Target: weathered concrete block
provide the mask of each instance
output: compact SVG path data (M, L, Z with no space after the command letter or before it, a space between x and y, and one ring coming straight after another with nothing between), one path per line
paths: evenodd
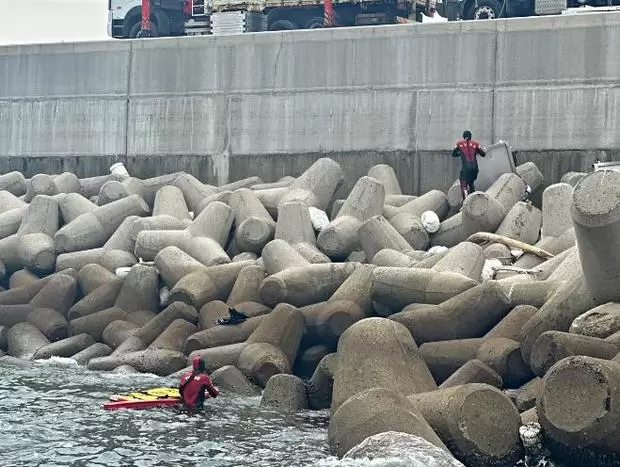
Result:
M88 347L83 350L78 352L70 357L78 363L78 364L86 366L91 359L107 356L111 354L112 350L110 347L102 343L94 343Z
M112 357L117 357L124 354L138 351L145 350L147 346L140 338L134 335L128 338L120 345L109 355ZM108 371L114 368L115 366L111 368L102 368L103 370Z
M143 373L150 373L162 376L167 376L185 367L186 357L183 353L165 349L148 349L146 350L126 353L119 356L121 363L128 365Z
M38 349L34 355L32 360L43 359L47 359L53 356L68 358L86 349L95 343L94 339L89 334L82 334L63 339L46 345Z
M490 259L511 260L511 256L510 249L505 245L498 243L492 243L485 247L484 248L484 255L486 259Z
M539 376L532 379L521 387L518 392L515 402L517 409L521 412L535 408L536 404L536 401L540 394L542 389L542 380Z
M431 269L438 272L449 272L458 273L479 282L481 279L481 275L484 264L485 258L482 248L480 246L470 242L462 242L450 249L448 253L434 265Z
M524 181L531 189L531 192L534 193L543 186L544 180L543 175L534 162L530 161L517 166L515 171Z
M223 202L216 201L205 207L199 215L197 215L194 221L187 229L187 233L193 237L206 237L216 241L223 249L227 244L231 233L231 229L235 218L235 214L232 208Z
M520 201L513 206L497 229L497 234L518 240L528 244L534 244L538 241L540 234L540 230L542 222L542 212L537 208L531 204Z
M564 462L596 466L612 465L618 461L620 449L617 439L620 435L620 405L616 402L620 394L620 365L616 363L584 356L565 358L554 365L544 377L542 390L537 402L536 409L541 425L548 439L552 441L551 446L554 456Z
M239 355L236 365L250 380L261 387L265 387L269 379L276 374L290 374L291 370L290 364L287 356L279 348L267 343L253 343L245 346Z
M578 249L586 282L594 297L603 303L610 301L620 301L620 263L617 256L620 245L620 201L620 173L609 171L590 172L575 188L572 197L571 213L578 245Z
M257 316L235 325L220 325L196 332L188 337L185 343L184 352L189 353L196 350L233 344L246 341L249 337L258 327L264 318L264 316Z
M295 361L305 326L304 316L298 309L285 303L281 303L274 308L269 314L252 319L262 318L259 325L256 329L247 339L247 344L260 343L267 343L280 348L289 360L289 365L291 368Z
M199 326L200 330L205 330L217 326L217 320L229 317L229 308L227 304L219 300L215 300L205 304L199 311Z
M177 186L162 186L156 193L152 212L154 216L163 215L167 215L180 219L178 220L190 219L189 211L182 192Z
M409 323L408 328L416 341L420 343L481 337L496 325L508 312L512 308L509 298L498 283L489 281L467 290L440 304L439 309L421 309L407 312ZM421 304L425 301L416 301Z
M434 211L440 219L444 219L447 215L450 209L446 194L438 190L432 190L403 205L399 209L400 212L406 212L420 217L425 211Z
M389 195L402 195L402 191L399 184L398 179L394 170L392 167L386 164L379 164L370 168L367 175L381 182L384 186L386 196Z
M27 321L33 324L52 342L67 338L68 333L68 323L65 317L61 313L54 309L48 308L35 308L28 316Z
M407 268L376 267L373 271L371 292L373 299L388 307L393 313L401 310L407 305L413 303L439 304L477 285L477 282L460 274L433 271L428 269Z
M183 301L191 304L198 309L208 302L214 300L225 300L231 292L240 271L247 266L257 264L253 261L246 261L214 266L208 268L204 270L192 272L180 279L171 291L171 301Z
M24 195L26 193L28 185L24 176L21 172L16 171L12 171L5 174L0 175L0 190L5 190L16 197Z
M174 320L183 319L193 324L198 323L198 314L196 309L184 303L178 302L174 302L138 330L134 336L138 338L147 346L151 344Z
M113 307L115 302L124 282L121 278L117 278L117 279L109 283L103 285L87 295L72 306L69 310L67 314L68 319L71 320L85 316L92 313Z
M521 331L526 322L539 310L537 308L529 305L520 305L515 307L494 327L483 337L488 339L493 338L507 338L515 341L519 341L521 337Z
M595 298L588 287L584 276L580 274L574 279L566 283L555 292L551 298L542 305L538 312L524 325L521 334L521 350L525 361L529 363L531 350L535 342L544 332L552 330L563 331L568 331L573 321L581 314L601 304Z
M107 241L121 224L125 218L133 215L142 216L149 212L149 207L139 195L133 195L103 206L99 206L89 213L84 213L60 229L54 236L57 253L63 253L100 247Z
M559 289L565 286L566 282L562 281L530 281L518 283L513 283L502 281L498 281L510 299L512 306L527 305L539 308L543 306Z
M542 226L542 235L556 237L560 235L565 231L573 227L570 213L570 209L572 198L573 187L566 183L557 183L547 187L543 192L542 197L542 213L543 217Z
M407 251L411 249L411 245L400 234L383 216L373 216L363 222L358 231L358 235L360 243L368 258L373 258L377 252L385 248L389 248L398 251Z
M305 243L316 246L316 238L313 226L311 220L308 206L302 202L288 202L280 205L278 209L278 219L276 224L275 239L281 239L292 245L299 243Z
M439 389L443 389L472 383L484 383L492 386L501 389L503 385L503 381L500 375L488 365L477 359L473 359L468 361L459 368L440 384Z
M7 211L0 214L0 239L3 239L15 234L16 234L19 229L27 211L27 208L25 206L12 209Z
M370 177L361 177L353 188L339 212L337 217L320 232L317 238L317 244L320 250L333 259L343 259L356 249L359 243L357 235L357 231L361 224L371 217L382 214L385 196L385 191L382 183Z
M358 393L363 388L367 388L369 383L377 387L388 387L406 394L432 390L437 388L430 372L410 334L405 327L398 323L381 318L367 318L354 324L343 333L338 343L338 369L335 373L332 406L332 413L336 411L348 398ZM365 370L363 375L358 371L362 366Z
M9 328L19 323L27 320L28 315L34 311L35 307L31 305L27 304L20 304L16 305L0 305L0 326L5 326Z
M83 267L78 273L77 278L80 288L84 295L87 295L104 285L113 282L117 280L117 276L100 265L96 264L90 264Z
M302 306L326 300L336 291L355 269L355 264L348 263L330 264L313 264L303 267L290 268L266 278L261 285L260 290L261 302L269 306L274 306L280 303L289 303L295 306ZM313 289L306 286L310 282L314 284Z
M328 439L331 453L336 456L341 457L351 449L370 436L380 433L391 431L413 434L421 437L442 449L448 450L413 403L400 393L392 389L382 388L372 388L364 390L348 399L337 409L330 421L328 432Z
M513 465L522 457L522 448L519 436L520 417L512 402L498 389L486 384L468 384L409 396L408 399L413 403L457 459L469 466L492 466Z
M570 326L569 332L571 333L600 338L606 338L620 330L620 304L611 302L595 308L577 317Z
M103 184L100 189L97 198L97 205L102 206L109 203L128 197L129 193L125 185L120 182L115 180L111 180Z
M248 251L259 254L264 246L274 237L275 231L275 223L273 219L258 199L253 191L245 188L233 192L228 203L235 213L235 222L236 226L235 235L235 242L240 251Z
M166 349L181 352L183 349L187 338L196 332L197 328L195 325L183 319L175 319L147 348L147 350Z
M58 203L58 204L64 223L70 223L80 215L88 212L92 212L97 206L85 197L77 193L67 193Z
M325 345L314 345L304 349L298 353L296 360L293 367L293 373L298 376L306 380L312 376L320 362L323 358L335 350L335 346L329 347Z
M210 375L214 384L221 390L231 393L250 397L259 395L260 391L258 387L251 383L239 369L231 365L225 365L216 370Z
M306 390L304 383L299 377L293 375L283 374L277 374L270 378L265 386L265 390L262 396L260 405L264 407L268 407L284 413L291 413L307 409L308 405Z
M501 337L486 339L480 346L476 355L477 359L488 365L500 375L504 383L504 388L515 388L519 387L534 377L530 370L529 366L523 360L520 350L520 346L519 342L509 339Z
M429 246L430 240L429 234L425 229L418 215L408 212L399 212L390 218L390 223L399 234L406 240L410 247L416 250L424 250Z
M102 337L103 342L114 350L130 337L134 335L139 326L137 324L130 321L122 320L116 320L109 323L103 330Z
M117 307L113 307L105 310L98 311L83 317L77 318L69 322L69 335L73 336L84 333L91 335L96 341L101 342L103 336L103 332L110 323L117 320L127 320L128 316L125 311Z
M462 366L469 361L476 358L480 346L484 343L484 339L478 338L463 339L424 343L420 347L420 352L434 379L437 384L441 384Z
M283 240L275 239L265 245L262 252L262 258L267 275L272 275L290 268L299 267L303 267L309 265L310 263L294 249L290 244Z
M67 274L57 274L52 277L46 283L34 297L30 300L30 304L36 307L43 308L51 308L59 311L62 315L67 316L69 310L75 299L77 291L77 280L73 277Z
M190 210L197 214L201 211L200 206L202 201L206 198L216 194L215 190L207 186L191 175L186 173L182 173L174 180L173 185L178 188L183 192L184 198Z
M207 372L213 372L218 369L230 365L236 365L242 350L248 345L244 342L235 344L221 346L212 348L202 349L194 351L189 354L187 364L191 366L191 361L194 356L198 355L204 358Z
M618 347L612 343L605 340L594 337L584 336L557 331L548 331L541 334L535 342L531 350L530 359L530 365L533 372L539 376L544 376L554 364L567 357L574 356L586 356L599 359L610 360L614 358L619 351Z
M115 303L115 306L129 312L141 310L150 310L155 311L159 309L158 288L158 278L157 271L154 267L143 264L135 264L130 270L119 293Z
M309 381L307 387L308 402L310 409L319 410L330 408L332 399L334 374L337 370L338 361L336 353L331 353L322 358Z
M23 322L14 325L8 330L7 337L7 352L10 356L22 359L31 360L37 351L44 346L50 343L43 333L33 324L28 322Z
M305 203L309 206L313 206L324 211L327 209L334 195L344 180L342 169L338 163L329 158L320 158L288 186L289 190L281 199L282 203L293 201L301 201Z
M501 203L506 213L518 202L522 200L526 187L525 182L519 175L512 173L504 173L490 186L486 193Z
M260 302L260 287L266 275L264 268L258 265L249 265L240 270L233 287L226 301L227 304L234 306L240 303L249 301Z
M129 313L128 316L129 321L134 323L141 327L148 323L152 319L158 314L150 310L140 310L133 312Z
M388 249L383 249L378 252L371 260L372 264L376 266L391 267L417 267L417 261L413 259L409 256L403 253L394 250Z

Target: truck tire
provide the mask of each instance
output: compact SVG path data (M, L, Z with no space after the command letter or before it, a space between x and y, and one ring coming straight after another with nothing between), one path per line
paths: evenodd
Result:
M290 30L300 29L299 28L296 24L289 20L281 19L277 20L270 24L268 29L271 31Z
M467 16L467 19L472 19L476 20L483 19L495 19L500 17L503 12L502 5L496 0L479 0L476 8L475 3L472 3Z
M155 37L157 37L158 33L157 26L151 20L150 25L151 30L149 35L145 35L141 34L141 21L137 22L131 29L129 34L129 38Z
M324 28L324 17L320 17L316 16L318 17L314 17L307 21L304 27L306 29Z

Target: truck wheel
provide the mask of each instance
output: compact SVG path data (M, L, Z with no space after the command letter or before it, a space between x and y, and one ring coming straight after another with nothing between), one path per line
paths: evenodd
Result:
M322 28L324 27L324 18L322 17L312 17L305 25L305 29L309 29Z
M477 7L473 3L469 11L468 18L471 19L477 20L484 19L494 19L499 18L502 11L502 7L497 0L480 0Z
M158 33L157 26L151 20L150 25L151 30L150 34L146 34L142 33L141 28L141 21L138 21L131 29L129 34L129 38L155 37L157 37Z
M269 27L268 29L271 31L290 30L299 29L299 28L296 24L289 20L285 20L281 19L282 20L277 20L272 23Z

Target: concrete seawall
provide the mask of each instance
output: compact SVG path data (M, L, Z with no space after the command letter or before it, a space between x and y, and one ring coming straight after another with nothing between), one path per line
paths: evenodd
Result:
M620 12L560 17L251 34L238 36L0 47L0 171L20 170L26 173L73 171L81 177L104 173L115 160L125 161L131 173L143 177L182 169L214 184L256 173L268 182L288 173L300 173L317 158L327 154L341 163L351 183L375 164L383 161L395 167L404 190L415 193L449 186L457 175L458 163L449 157L449 150L465 128L471 129L477 139L487 145L502 139L510 142L520 163L533 159L552 183L568 170L588 170L593 160L620 159L620 62L616 45L620 42Z

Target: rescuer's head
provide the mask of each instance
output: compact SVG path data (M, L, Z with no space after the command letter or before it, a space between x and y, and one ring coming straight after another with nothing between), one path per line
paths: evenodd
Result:
M465 130L463 134L463 138L466 140L471 140L472 138L472 134L469 130Z

